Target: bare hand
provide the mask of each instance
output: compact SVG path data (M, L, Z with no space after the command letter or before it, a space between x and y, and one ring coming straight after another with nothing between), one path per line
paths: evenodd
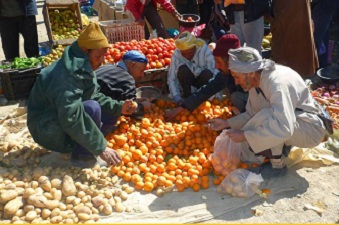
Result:
M213 130L217 131L222 130L228 127L229 127L229 125L227 121L228 120L224 120L219 118L215 118L215 119L208 120L207 123L207 127Z
M177 107L179 108L176 108L168 112L166 112L164 117L166 121L173 121L178 114L184 110L185 109L181 107Z
M106 147L105 151L101 154L100 155L101 159L105 161L109 166L112 165L112 166L121 164L122 160L122 159L119 153L116 151L110 148Z
M233 142L237 143L241 142L246 141L245 134L244 136L244 132L243 130L233 129L229 129L231 130L227 130L226 134Z
M136 111L138 104L135 102L131 100L126 100L123 105L122 108L122 114L126 115L130 115L134 113Z

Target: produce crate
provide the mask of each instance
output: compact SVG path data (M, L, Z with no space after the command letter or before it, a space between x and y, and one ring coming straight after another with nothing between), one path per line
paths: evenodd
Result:
M78 1L79 0L46 0L45 5L44 3L42 12L43 14L47 32L49 40L54 45L60 45L58 44L65 45L69 45L73 43L73 42L77 40L76 38L71 38L58 40L54 40L50 21L49 11L52 10L59 9L57 10L62 10L71 9L75 14L81 29L83 29L81 13L80 9L80 5Z
M137 22L134 22L128 19L124 20L115 20L103 21L99 22L99 24L104 33L108 40L111 44L116 42L123 41L139 40L146 38L145 37L144 30L144 26L140 26Z
M147 86L153 86L159 88L162 92L164 94L168 93L167 78L168 70L170 69L166 68L162 68L164 69L154 69L146 70L144 74L144 78L143 78L137 82L136 83L136 87Z
M2 88L5 96L8 100L15 100L19 99L26 98L28 97L31 90L41 69L39 68L32 68L28 69L22 70L17 70L11 69L0 71L0 75Z

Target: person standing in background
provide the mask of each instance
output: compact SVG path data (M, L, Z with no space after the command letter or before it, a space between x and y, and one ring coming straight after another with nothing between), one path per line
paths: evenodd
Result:
M230 32L238 37L243 47L246 42L246 46L254 48L261 54L261 47L262 41L264 34L264 14L269 13L271 9L271 0L260 0L256 1L248 0L225 0L224 4L227 18L230 24ZM237 2L236 4L233 2Z
M159 3L163 8L165 10L169 13L176 18L180 16L178 12L169 0L147 0L143 1L137 0L127 0L125 8L125 11L129 18L133 18L137 22L145 28L145 39L149 39L150 33L147 26L145 22L145 18L152 28L156 30L158 37L166 38L170 38L170 37L166 29L160 16L157 11L157 3Z
M0 0L0 33L2 41L2 46L5 56L6 60L12 60L16 57L20 57L19 48L19 34L23 35L24 43L24 47L25 53L27 57L34 57L39 55L38 39L36 18L37 12L37 6L35 0Z
M272 57L275 62L291 68L297 72L304 78L311 76L313 76L318 66L318 58L313 36L312 22L311 15L310 0L273 0L272 14L269 19L271 27L272 39L271 45Z
M312 18L314 25L314 39L317 50L319 65L320 69L328 66L328 48L329 42L330 26L333 16L338 8L339 4L339 0L312 0L311 7L311 12Z
M202 0L174 0L175 5L177 9L180 14L192 14L199 15L199 4L202 3Z

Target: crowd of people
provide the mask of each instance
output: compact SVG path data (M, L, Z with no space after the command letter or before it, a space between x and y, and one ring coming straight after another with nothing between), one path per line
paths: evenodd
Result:
M178 35L175 41L176 48L172 56L167 81L171 98L176 102L178 108L166 113L165 120L172 121L177 114L184 110L192 111L204 101L212 98L225 88L229 91L232 104L235 106L234 117L226 120L216 119L208 121L208 128L215 130L229 129L225 135L235 143L241 143L241 161L261 164L256 171L266 175L283 174L286 170L284 160L292 146L305 147L314 147L322 141L326 133L325 122L303 79L313 75L318 67L318 56L321 46L326 45L329 22L332 16L325 19L318 14L312 14L310 1L263 0L249 3L246 0L239 4L215 2L215 7L225 10L229 27L224 27L225 35L219 29L215 45L211 50L205 41L186 31ZM118 152L108 147L105 137L116 128L116 122L121 115L131 116L141 110L147 110L151 107L149 101L135 102L137 81L142 78L148 61L145 55L135 50L129 51L124 54L121 61L115 65L102 65L109 44L105 36L97 23L91 23L81 31L78 40L65 50L60 59L41 71L28 99L27 126L34 140L41 145L52 151L72 153L72 162L79 166L85 161L102 165L116 165L122 162ZM0 0L0 32L4 46L8 30L4 28L11 22L21 28L25 22L36 25L34 13L36 9L35 1L23 1L30 10L23 11L19 10L23 3ZM134 8L131 12L139 23L144 25L144 19L159 23L152 26L164 28L162 23L154 13L156 1L148 1L144 4L138 1L128 0L126 6ZM264 30L264 14L269 16L273 38L272 43L272 59L263 59L261 55L261 42ZM176 0L176 9L172 3L158 0L174 16L179 16L189 10L199 10L192 4L186 7L190 1ZM321 10L317 7L331 7L333 15L335 4L320 0L313 2L312 10ZM17 48L4 49L7 60L18 55ZM37 46L27 44L26 55L37 55ZM6 10L15 5L16 10L6 14ZM24 28L16 30L17 34L26 32ZM24 36L27 43L35 38ZM18 45L15 39L7 41Z

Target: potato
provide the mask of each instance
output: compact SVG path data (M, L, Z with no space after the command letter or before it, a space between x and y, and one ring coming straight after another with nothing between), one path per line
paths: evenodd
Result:
M56 208L52 210L51 213L50 217L55 217L60 215L61 210L58 208Z
M22 181L17 181L13 183L17 186L15 187L20 187L25 188L25 185L26 183Z
M90 220L92 220L96 222L97 221L100 219L100 215L96 214L92 214L91 216L90 214Z
M17 194L22 196L25 190L25 189L21 187L17 187L16 189L15 187L15 192L16 190Z
M34 194L30 196L27 199L28 204L34 205L35 207L44 208L45 208L48 200L47 199L44 195Z
M40 167L36 167L32 172L32 177L34 180L38 180L44 173L43 169Z
M11 200L16 198L18 195L16 191L14 190L1 190L0 195L0 203L3 204L4 204Z
M41 187L37 187L35 190L35 194L42 195L43 195L44 191Z
M28 205L26 204L23 209L24 212L27 213L30 211L34 211L35 209L36 208L32 205Z
M25 221L19 220L18 220L13 223L14 224L25 224Z
M23 198L25 199L29 197L29 196L34 194L35 192L33 188L26 188L23 194Z
M105 204L103 210L103 212L107 215L111 215L113 211L112 206L108 204Z
M95 196L97 197L93 197L91 201L94 207L98 208L99 207L104 203L104 199L100 196Z
M51 186L52 188L61 189L62 180L58 179L59 178L55 178L51 180Z
M36 211L30 211L26 214L25 219L29 221L30 221L34 220L37 216L37 215Z
M127 200L128 198L128 194L124 191L122 191L121 194L121 196L120 196L123 201Z
M90 215L85 213L81 213L77 214L77 215L80 220L85 220L86 221L90 219Z
M54 191L51 191L52 196L54 200L59 200L59 202L62 198L62 192L63 191L59 190L54 189Z
M74 196L69 196L67 197L66 198L66 202L67 204L71 204L74 200L75 199L77 198Z
M50 223L55 224L57 224L61 222L63 218L60 216L55 216L50 219Z
M76 190L77 191L73 180L71 176L65 175L63 179L62 186L62 191L63 195L68 196L72 196L76 194Z
M40 184L36 181L34 180L30 182L29 186L34 189L36 189L39 185Z
M43 209L41 213L41 216L43 219L47 219L51 214L52 213L51 210L47 209Z
M128 194L132 194L130 193L134 192L134 187L128 187L123 190Z
M86 206L82 206L82 207L77 208L75 212L77 215L81 213L84 213L90 215L92 212L90 208Z
M52 187L51 184L51 183L48 177L44 176L40 176L40 178L38 180L39 185L42 189L46 191L50 191Z
M53 209L58 208L60 203L59 200L47 200L46 207L51 210L55 210Z
M16 187L17 186L13 183L9 183L11 184L7 184L4 189L7 190L14 190Z
M11 215L16 213L18 209L19 210L24 204L23 199L20 195L19 197L15 197L17 198L11 200L5 205L4 209L4 213Z
M73 224L73 220L68 218L66 219L65 219L64 223L67 224Z
M62 202L59 202L59 208L62 212L63 211L67 210L67 206Z
M123 205L121 204L123 203L117 203L115 206L116 213L117 211L119 213L124 211L125 209Z
M125 210L125 212L129 212L128 213L133 211L133 208L131 206L127 206Z
M25 211L22 209L20 209L16 211L15 216L21 217L25 215Z

